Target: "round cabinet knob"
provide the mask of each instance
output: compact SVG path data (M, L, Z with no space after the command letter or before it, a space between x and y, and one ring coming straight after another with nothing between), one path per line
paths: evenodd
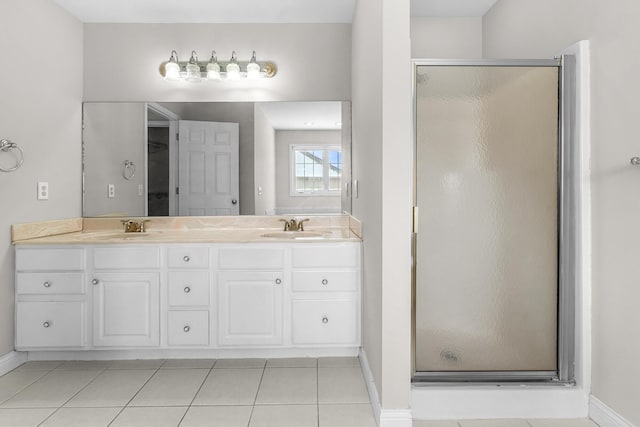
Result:
M44 329L45 328L49 328L51 326L51 322L47 321L46 320L43 324Z
M97 279L93 279L92 282L93 285L97 285L99 284L99 280Z
M44 287L47 288L51 287L51 283L49 281L45 281L43 284Z
M321 285L326 285L328 284L328 280L327 279L323 279L321 283L323 284Z
M275 281L275 283L279 285L280 284L282 283L282 280L279 278L278 277Z
M188 256L184 256L183 259L184 262L188 262L190 261L190 257Z
M236 199L232 199L232 201L231 201L233 205L236 205L237 204L237 200Z
M184 292L186 293L190 293L191 289L189 286L185 286L184 288Z
M185 325L183 329L185 333L188 333L190 330L190 326L187 325L186 327Z
M329 320L328 317L327 318L326 316L322 318L322 322L323 324L327 324Z

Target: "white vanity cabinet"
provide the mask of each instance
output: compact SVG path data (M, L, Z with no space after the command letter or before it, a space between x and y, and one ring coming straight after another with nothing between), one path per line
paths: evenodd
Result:
M85 344L86 309L85 264L85 251L81 248L54 249L50 248L21 248L16 251L16 320L15 346L19 351L37 348L83 348Z
M209 309L211 302L210 297L212 284L210 268L210 254L208 246L173 245L166 248L168 269L167 278L167 295L166 342L169 347L206 347L210 345L210 316Z
M94 248L90 251L93 269L91 274L93 321L93 346L98 347L154 347L159 345L160 265L160 248L156 247L119 246Z
M283 344L283 332L284 264L285 252L284 248L261 245L261 247L220 247L218 254L217 292L218 334L218 345L223 346L277 346Z
M300 245L292 247L292 344L298 346L315 346L319 345L332 346L359 345L360 341L360 254L358 246L350 244L335 244L333 245Z
M319 354L354 355L360 345L360 242L196 243L139 243L133 242L78 245L21 244L16 246L16 349L29 351L80 350L104 350L135 351L202 351L202 357L263 357L267 354L283 357Z

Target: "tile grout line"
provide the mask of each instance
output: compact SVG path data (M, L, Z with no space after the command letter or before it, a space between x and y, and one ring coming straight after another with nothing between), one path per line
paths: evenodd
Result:
M253 406L252 404L250 416L247 425L247 427L249 427L251 423L253 415L257 400L258 395L260 391L260 387L261 387L268 360L269 359L265 359L265 362L263 366L263 370L254 399Z
M200 385L200 386L194 395L189 404L187 407L187 409L181 418L177 425L178 427L182 423L187 414L191 408L197 396L201 390L204 384L207 380L211 374L215 365L216 361L214 361L207 374Z
M6 399L0 401L0 408L1 410L1 405L5 403L23 391L27 388L39 381L53 371L53 370L49 371L45 371L45 374L37 378L31 382L25 385ZM26 371L17 371L18 368L17 368L6 374L5 375L15 372L17 373L22 372L28 372ZM41 371L37 371L35 372L39 372Z
M158 372L162 366L166 363L166 359L160 366L156 368L155 372L145 381L134 395L128 400L115 417L111 420L107 426L107 427L112 425L113 423L122 413L129 405L131 402Z
M96 380L99 376L103 374L106 368L102 370L101 369L100 373L93 378L68 399L59 406L48 416L37 425L40 426L53 416L77 395L83 390ZM53 369L46 375L41 378L43 378L50 374L50 373L55 371L65 363L63 361ZM75 372L90 371L92 370L60 370L60 372Z

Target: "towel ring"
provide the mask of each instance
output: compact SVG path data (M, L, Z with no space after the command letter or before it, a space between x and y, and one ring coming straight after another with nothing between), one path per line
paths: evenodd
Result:
M123 168L123 175L124 179L129 180L130 180L134 177L136 172L136 168L135 164L131 161L127 160L125 160Z
M24 154L21 148L16 144L9 140L4 139L0 139L0 151L6 153L13 152L16 159L16 164L12 167L8 168L4 168L0 166L0 171L5 172L12 172L17 170L23 164L24 158ZM17 154L14 152L17 151Z

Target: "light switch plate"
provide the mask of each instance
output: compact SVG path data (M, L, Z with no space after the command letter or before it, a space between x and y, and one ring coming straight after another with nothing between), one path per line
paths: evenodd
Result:
M37 200L48 200L49 198L49 186L48 182L38 182L37 185Z

